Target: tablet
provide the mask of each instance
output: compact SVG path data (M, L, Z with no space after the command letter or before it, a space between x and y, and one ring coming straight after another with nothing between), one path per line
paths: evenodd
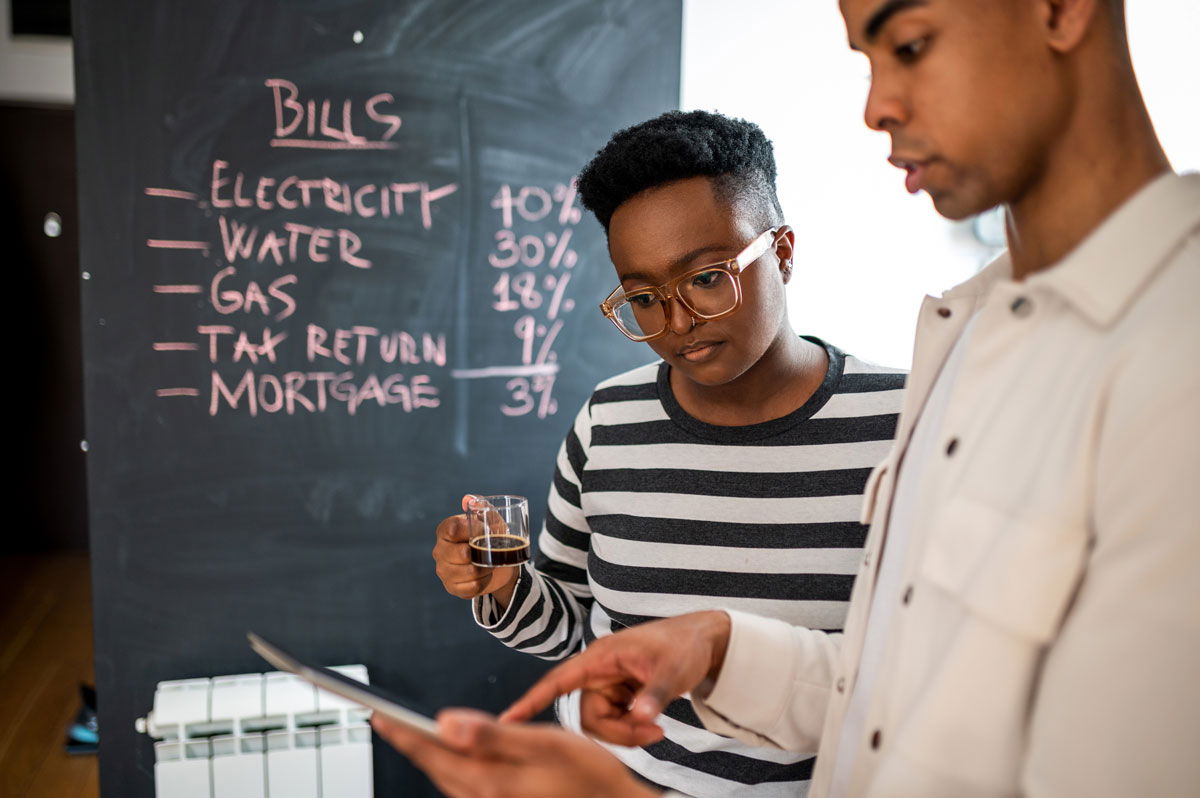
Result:
M435 721L402 705L399 700L376 686L362 683L330 669L307 664L250 631L247 636L252 649L270 663L281 670L292 673L322 689L377 712L414 730L431 736L437 737L437 726Z

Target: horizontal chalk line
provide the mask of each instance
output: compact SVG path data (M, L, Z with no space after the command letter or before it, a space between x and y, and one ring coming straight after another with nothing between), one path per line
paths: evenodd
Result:
M323 149L362 150L396 149L397 144L392 142L381 142L375 141L355 142L298 139L276 139L270 140L270 147L289 147Z
M451 371L451 377L458 379L471 379L510 376L539 376L556 374L559 369L558 364L548 363L519 366L498 366L473 369L457 369Z
M180 190L148 187L144 189L146 195L152 196L193 200L198 200L198 195L194 193Z
M206 241L170 240L148 239L146 243L148 247L155 248L193 250L197 250L207 252L211 245Z

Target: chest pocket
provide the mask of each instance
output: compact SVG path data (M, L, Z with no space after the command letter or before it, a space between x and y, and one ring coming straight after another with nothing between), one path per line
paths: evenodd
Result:
M1026 518L1014 516L982 502L955 496L937 512L928 528L929 537L919 567L920 576L962 602L971 613L1037 643L1046 643L1056 635L1082 576L1089 548L1087 529L1083 520L1059 518Z

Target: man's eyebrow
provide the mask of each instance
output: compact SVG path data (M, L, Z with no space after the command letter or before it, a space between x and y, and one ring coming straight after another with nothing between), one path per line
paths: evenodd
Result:
M888 0L871 15L863 29L864 38L868 44L873 43L876 38L890 19L900 12L926 5L928 0ZM856 49L851 45L852 49Z

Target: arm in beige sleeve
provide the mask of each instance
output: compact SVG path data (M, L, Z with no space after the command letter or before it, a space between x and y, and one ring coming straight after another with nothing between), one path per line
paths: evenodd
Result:
M1195 794L1200 785L1200 411L1200 333L1191 321L1172 332L1173 340L1134 354L1138 362L1119 376L1110 393L1100 431L1093 504L1094 545L1080 590L1059 635L1047 653L1033 713L1022 793L1033 798L1066 795L1110 796Z
M703 698L694 693L692 699L698 715L709 730L755 745L798 751L817 751L836 667L841 636L794 626L785 622L729 610L731 633L722 668L710 691Z

